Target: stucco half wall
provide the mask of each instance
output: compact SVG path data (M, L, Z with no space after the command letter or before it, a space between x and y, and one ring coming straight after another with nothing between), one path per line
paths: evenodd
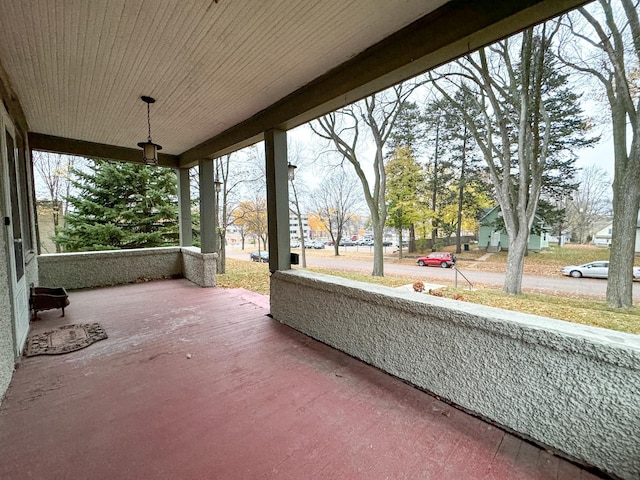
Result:
M271 278L271 312L274 318L302 332L539 443L551 447L572 458L623 478L640 478L640 340L638 336L409 292L297 270L274 272Z
M119 250L40 255L38 259L39 269L39 286L63 287L69 289L88 288L135 282L144 279L157 279L183 275L183 267L181 247L166 247L160 248Z
M217 253L201 254L200 249L195 247L161 247L159 248L131 249L39 255L38 259L39 273L39 285L62 287L69 289L89 288L130 283L142 280L151 280L176 277L184 277L200 286L211 287L216 285L216 265Z

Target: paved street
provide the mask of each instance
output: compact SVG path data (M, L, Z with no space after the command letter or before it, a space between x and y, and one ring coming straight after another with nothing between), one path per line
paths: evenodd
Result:
M578 279L562 276L558 272L557 276L536 276L524 275L523 280L523 290L528 291L546 292L570 295L574 294L587 295L604 299L606 294L607 280L582 278ZM456 274L455 269L446 269L434 267L419 267L415 265L409 265L385 263L385 273L413 277L417 280L427 280L431 283L437 283L451 285L455 284ZM364 260L342 257L317 257L313 255L307 255L307 266L370 272L372 268L372 260ZM471 283L498 286L504 285L504 274L493 272L485 272L474 270L465 270L465 261L459 261L458 266L461 273L468 278ZM243 251L228 249L226 254L231 258L249 260L249 250ZM634 301L640 301L640 285L637 281L633 287L633 295ZM458 279L458 286L466 286L466 281L459 274Z

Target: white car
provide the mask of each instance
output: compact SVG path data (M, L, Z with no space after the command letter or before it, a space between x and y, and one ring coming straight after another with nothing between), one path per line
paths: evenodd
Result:
M573 265L563 267L561 271L562 274L576 278L584 277L601 278L608 278L609 261L596 261L577 266ZM633 266L633 280L640 280L640 267Z

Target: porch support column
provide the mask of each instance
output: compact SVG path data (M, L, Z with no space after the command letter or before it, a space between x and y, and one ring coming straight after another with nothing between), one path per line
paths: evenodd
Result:
M176 170L178 181L178 198L179 220L179 230L180 246L185 247L192 246L193 242L192 229L191 200L190 195L190 189L189 168L181 168Z
M216 253L215 211L214 166L214 159L201 159L199 163L200 206L200 229L201 253Z
M285 131L274 129L265 132L266 171L269 249L269 268L272 273L278 270L287 270L291 269L290 255L289 209L288 182L287 136Z

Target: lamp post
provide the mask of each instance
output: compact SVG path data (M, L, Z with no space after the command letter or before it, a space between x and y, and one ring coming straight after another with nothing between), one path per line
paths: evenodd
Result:
M305 239L303 223L298 201L297 194L295 187L295 171L297 166L290 163L288 165L288 178L291 184L292 189L293 193L294 205L296 210L296 214L298 219L298 226L300 239L301 257L301 266L306 269L306 264Z
M214 221L213 225L214 233L214 252L219 253L220 246L219 243L219 234L218 229L219 217L218 219L219 214L218 209L219 211L219 194L221 190L222 184L216 176L214 183Z

